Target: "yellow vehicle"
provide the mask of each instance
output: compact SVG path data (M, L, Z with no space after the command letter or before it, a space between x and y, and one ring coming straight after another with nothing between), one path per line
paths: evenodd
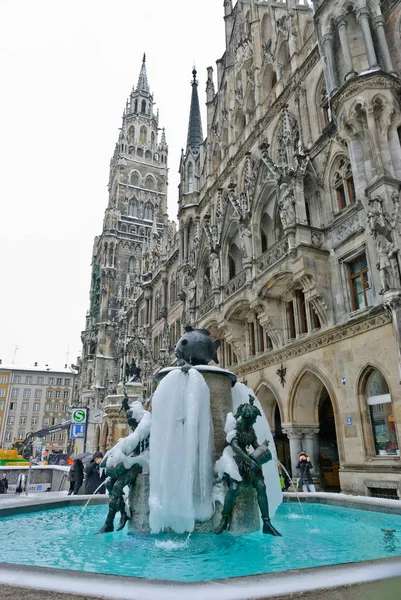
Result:
M15 448L7 450L0 449L0 466L29 466L29 462L27 462L20 454L19 456L18 450Z

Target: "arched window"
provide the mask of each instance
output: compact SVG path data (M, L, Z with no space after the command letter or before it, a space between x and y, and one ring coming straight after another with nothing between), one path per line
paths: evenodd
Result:
M127 228L125 224L122 224L121 227L121 231L123 232L127 232Z
M129 266L128 271L131 275L132 274L135 272L135 259L134 257L130 257L129 260Z
M260 224L261 242L261 251L262 253L272 246L283 237L283 233L282 224L278 212L276 194L270 192L270 196L264 206L262 212Z
M190 162L188 165L188 192L192 192L193 190L193 164Z
M133 155L134 153L134 147L132 146L130 146L128 151L129 155Z
M131 227L130 229L130 233L132 234L136 234L136 227Z
M153 151L155 147L155 135L153 131L151 134L151 147Z
M138 217L138 206L137 202L135 198L134 198L130 200L129 204L129 208L128 215L132 217Z
M156 187L154 178L150 175L149 174L146 178L145 183L145 188L151 190L155 190Z
M332 188L335 192L338 212L342 210L347 206L355 203L356 199L356 194L354 185L354 181L350 164L347 158L344 156L337 159L333 176L332 177Z
M145 205L144 210L144 219L151 220L153 220L153 205L149 202L148 201Z
M376 455L394 455L399 454L399 448L396 431L391 397L387 383L380 371L373 369L366 379L365 390L366 403L369 408L373 437Z
M146 151L145 155L145 159L149 161L151 161L152 157L152 153L148 150L149 151Z
M147 143L147 129L143 124L140 129L139 143L143 145L146 145Z
M261 249L263 254L267 249L268 248L267 243L267 238L265 233L263 229L261 227Z
M238 109L236 114L235 121L235 133L237 138L240 135L244 129L246 125L246 119L244 114L241 109Z
M280 46L279 51L277 55L277 63L280 67L282 72L284 71L289 64L289 52L288 43L287 41L283 41Z
M228 257L229 269L229 278L230 280L234 278L236 274L236 265L234 260L232 256L230 256Z
M142 100L141 105L141 113L146 113L146 101L144 100Z
M135 139L135 127L132 125L131 125L128 131L128 138L131 143L134 143Z
M229 276L230 280L241 271L242 267L242 253L237 243L233 242L230 246L228 258ZM238 234L237 237L238 240Z
M135 172L131 173L130 180L130 184L135 186L139 186L140 177L138 172L134 171Z
M137 113L138 111L138 100L135 100L134 107L134 112Z
M143 149L139 147L137 149L137 156L141 158L143 157Z

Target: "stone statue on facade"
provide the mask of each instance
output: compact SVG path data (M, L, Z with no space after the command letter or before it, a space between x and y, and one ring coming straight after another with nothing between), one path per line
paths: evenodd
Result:
M125 411L126 417L132 433L125 438L120 439L116 445L106 453L101 463L100 467L105 469L107 477L106 486L109 493L109 510L104 524L97 533L105 533L114 531L114 520L116 513L120 511L120 521L116 531L123 529L126 523L130 518L129 501L125 493L127 486L131 493L137 477L149 463L148 454L151 420L151 414L143 408L141 402L136 401L129 405L127 393L125 391L121 408Z
M296 203L295 198L292 191L286 183L282 183L280 186L279 204L279 213L283 228L286 229L295 226L296 222L296 214L295 207Z
M386 212L383 207L383 201L379 196L369 201L368 221L371 234L375 240L378 259L375 267L379 270L379 275L382 288L379 294L383 294L398 287L399 287L399 274L397 256L398 251L393 240L393 219Z
M218 255L214 252L213 251L210 255L210 275L211 279L212 289L220 286L220 261Z
M190 309L194 309L196 304L196 286L197 288L196 280L192 277L188 277L187 290L187 296L188 308Z
M229 529L232 510L242 485L249 485L255 488L259 507L263 522L263 533L278 536L282 536L273 526L270 521L268 500L264 478L261 465L271 460L272 456L266 441L259 445L253 425L261 414L258 408L254 404L254 397L250 395L249 402L239 406L235 415L228 413L225 430L227 434L226 439L229 446L224 450L223 455L216 464L218 470L220 460L225 470L224 477L228 484L228 490L225 497L221 522L215 530L215 534L220 534ZM248 450L251 446L255 450L250 454Z
M241 240L241 250L243 258L248 258L248 259L252 257L252 241L251 237L252 235L249 227L245 226L244 224L240 224L239 229Z

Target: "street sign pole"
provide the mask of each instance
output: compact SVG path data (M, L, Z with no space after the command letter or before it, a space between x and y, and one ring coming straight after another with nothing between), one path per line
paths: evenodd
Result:
M87 409L87 416L85 425L84 442L83 448L83 452L86 452L87 439L87 435L89 420L89 406Z

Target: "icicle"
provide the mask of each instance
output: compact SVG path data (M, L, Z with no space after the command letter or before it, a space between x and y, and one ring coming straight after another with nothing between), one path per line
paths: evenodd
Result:
M149 499L151 532L156 533L168 529L178 533L193 531L196 520L204 521L212 517L213 512L212 495L213 473L212 459L213 445L213 428L210 409L210 394L209 389L202 375L194 369L190 369L187 375L180 370L172 371L161 381L153 397L152 406L152 426L150 442L150 495Z

